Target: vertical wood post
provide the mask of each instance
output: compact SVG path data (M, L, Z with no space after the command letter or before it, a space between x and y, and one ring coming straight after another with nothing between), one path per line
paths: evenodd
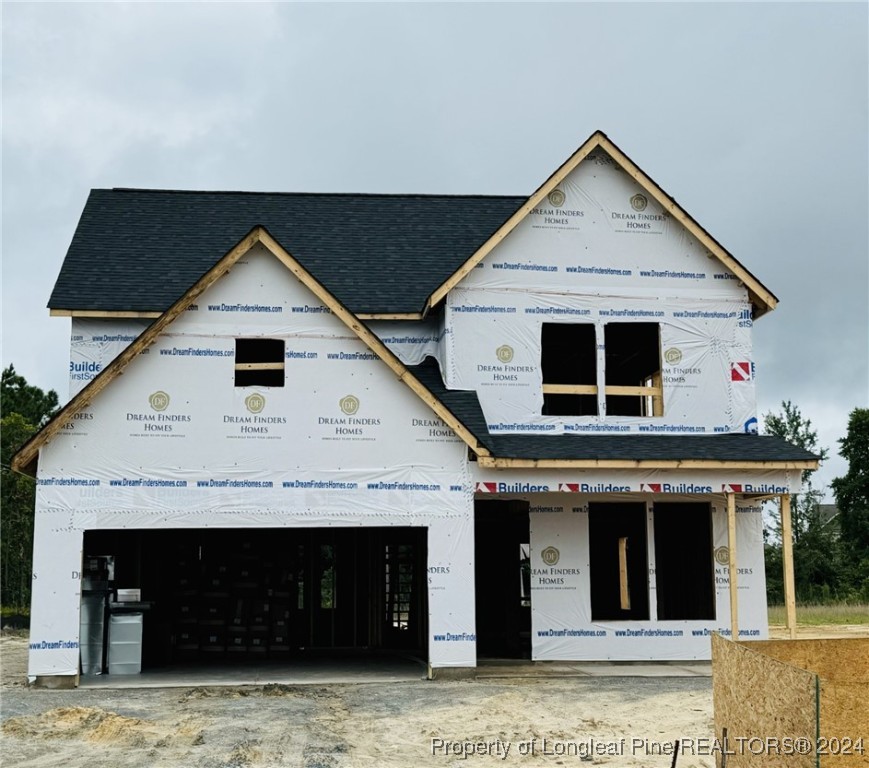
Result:
M738 603L737 580L736 547L736 502L734 493L726 493L727 502L729 569L729 587L731 630L731 640L738 641Z
M788 631L791 639L796 639L796 616L792 537L791 504L790 494L784 494L780 497L781 503L781 524L784 591Z
M631 606L628 577L627 556L628 541L627 537L619 538L618 544L619 564L620 598L620 608L623 610L630 610Z

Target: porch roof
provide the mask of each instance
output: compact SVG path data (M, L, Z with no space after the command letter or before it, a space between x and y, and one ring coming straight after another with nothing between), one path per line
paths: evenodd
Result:
M449 390L445 386L435 359L428 358L422 364L410 367L411 371L434 396L438 398L492 455L498 459L557 461L583 460L647 462L736 462L747 463L816 462L819 457L776 436L732 433L716 434L583 434L559 435L521 434L491 434L475 391Z

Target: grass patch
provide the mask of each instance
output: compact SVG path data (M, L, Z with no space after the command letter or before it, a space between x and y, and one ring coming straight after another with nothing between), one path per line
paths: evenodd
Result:
M807 626L856 624L857 625L869 625L869 604L798 605L797 604L797 625ZM786 611L783 605L773 605L767 607L769 624L773 626L786 626Z

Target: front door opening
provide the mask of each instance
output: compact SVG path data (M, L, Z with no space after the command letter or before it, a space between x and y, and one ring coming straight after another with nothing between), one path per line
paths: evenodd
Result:
M485 500L475 502L475 562L477 653L479 657L498 658L530 658L531 646L530 533L529 503L524 501Z

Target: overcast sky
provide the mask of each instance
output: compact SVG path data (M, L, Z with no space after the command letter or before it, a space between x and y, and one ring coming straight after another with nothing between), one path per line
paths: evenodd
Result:
M3 352L3 367L12 363L28 380L67 399L70 320L49 317L46 303L90 188L126 187L317 192L529 194L596 129L601 129L781 299L779 308L754 325L760 414L790 398L811 419L834 457L819 475L822 485L847 470L836 451L851 409L869 405L869 211L867 3L846 4L656 3L497 4L3 4Z

